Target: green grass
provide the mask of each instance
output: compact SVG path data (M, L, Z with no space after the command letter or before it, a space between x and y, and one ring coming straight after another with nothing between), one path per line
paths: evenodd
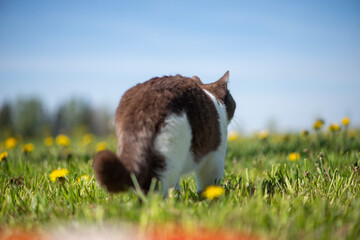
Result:
M87 224L98 224L125 222L145 228L150 226L173 223L189 226L197 226L214 229L225 229L249 233L266 238L279 239L357 239L360 235L360 152L359 131L353 140L341 132L337 134L327 134L321 133L303 137L297 134L273 135L263 140L250 136L229 142L224 179L221 183L226 193L216 200L202 199L197 195L193 176L183 177L181 184L181 193L171 191L167 199L153 191L141 201L136 193L130 190L126 193L111 195L97 185L91 166L92 157L95 151L94 142L86 147L82 145L80 140L72 139L71 151L58 146L47 147L40 141L33 140L35 151L28 154L22 153L19 146L9 151L7 159L0 162L0 231L18 227L41 230L75 221ZM59 181L51 182L48 175L56 168L65 168L69 170L64 182ZM289 161L288 156L291 152L300 152L300 159L293 162ZM112 137L107 140L110 149L115 150L116 143ZM88 175L90 180L77 182L81 175Z

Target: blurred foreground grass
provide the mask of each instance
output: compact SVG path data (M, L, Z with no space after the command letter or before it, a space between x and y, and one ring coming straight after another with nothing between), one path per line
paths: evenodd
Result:
M349 131L346 124L340 128L325 130L314 123L314 131L288 134L270 134L263 132L251 137L243 137L234 132L230 133L224 178L220 185L224 190L217 199L202 199L197 195L193 176L184 177L181 183L181 192L170 191L169 197L164 199L155 192L150 194L140 203L138 194L130 190L126 193L111 195L97 185L91 166L93 154L98 150L108 148L115 151L117 142L114 137L100 140L90 134L83 137L69 139L65 134L55 138L22 140L18 137L0 142L0 231L18 227L40 231L74 222L101 225L121 222L138 226L145 229L152 226L179 224L190 229L200 227L245 232L266 238L281 239L358 239L360 235L360 135L359 131ZM52 172L57 169L63 169L62 171Z

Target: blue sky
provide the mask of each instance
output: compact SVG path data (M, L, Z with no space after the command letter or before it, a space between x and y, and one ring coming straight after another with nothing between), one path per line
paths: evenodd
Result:
M270 121L275 121L280 130L298 130L309 127L316 117L323 117L328 123L337 122L345 115L351 116L352 125L360 126L360 1L200 1L4 1L0 1L0 104L21 97L36 96L43 99L49 109L53 109L59 104L72 96L83 97L95 105L102 106L114 111L124 91L135 84L156 76L179 74L187 76L197 75L205 82L212 82L219 78L226 70L230 70L230 88L238 107L232 127L248 132L265 129Z

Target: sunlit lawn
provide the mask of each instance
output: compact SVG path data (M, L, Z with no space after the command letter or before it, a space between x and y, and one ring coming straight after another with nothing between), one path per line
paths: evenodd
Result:
M115 151L116 141L114 137L98 139L91 135L69 138L63 134L55 139L1 139L0 150L0 230L16 228L33 229L39 231L64 225L74 221L81 223L99 225L123 222L145 229L161 225L179 225L191 228L219 229L245 233L263 238L282 239L359 239L360 235L360 150L359 131L348 130L347 124L329 127L315 124L310 132L279 134L262 132L255 136L242 137L235 133L230 133L225 175L220 185L222 189L213 197L198 196L193 176L184 177L181 183L181 192L170 191L169 197L165 199L154 191L140 201L138 194L130 190L126 193L111 195L97 185L91 165L92 157L96 151L107 148Z

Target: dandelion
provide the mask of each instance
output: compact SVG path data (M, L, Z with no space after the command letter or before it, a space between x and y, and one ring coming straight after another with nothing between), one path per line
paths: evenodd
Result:
M44 144L47 146L52 146L54 143L54 139L51 137L46 137L44 140Z
M288 156L288 159L293 162L294 161L298 160L299 158L300 160L300 154L295 152L292 152L294 153L290 153Z
M290 135L288 134L284 134L286 135L281 136L281 140L285 142L288 142L290 139Z
M334 123L335 124L331 124L329 127L329 130L332 132L336 132L340 130L340 126L338 124Z
M302 130L301 132L301 136L306 137L310 134L309 133L307 130Z
M70 139L65 135L61 134L57 136L56 139L56 143L61 146L68 146L70 143Z
M350 123L350 118L349 117L346 117L342 118L342 123L344 126L348 126Z
M212 186L208 186L202 193L202 196L210 200L215 199L213 198L218 198L220 196L224 194L224 189L222 187L218 186L210 185Z
M11 149L12 149L16 146L17 142L16 138L12 137L11 137L7 139L6 138L5 144L6 148L10 150Z
M233 141L238 140L239 136L239 134L237 132L233 131L232 131L228 133L228 141Z
M352 129L350 130L349 130L348 134L350 139L354 139L356 136L356 131Z
M33 152L34 150L34 145L31 143L27 143L29 144L25 144L22 148L22 152L27 153Z
M92 134L87 134L83 136L83 142L86 146L87 145L92 142L94 141L94 135Z
M97 152L102 151L106 149L107 149L107 143L103 141L104 142L98 142L100 143L96 144L96 150Z
M316 130L321 129L324 123L324 121L320 119L319 119L317 120L316 120L313 126L314 129Z
M0 154L0 163L2 160L6 160L7 156L8 156L8 152L6 151L1 153Z
M79 179L78 177L78 182L81 183L81 181L87 182L89 180L89 176L87 175L82 175Z
M57 169L53 171L52 171L49 176L51 181L54 182L55 182L55 181L58 177L59 179L64 178L67 174L68 176L69 171L66 169Z
M264 140L267 139L269 134L267 130L264 130L260 131L258 135L260 140Z

